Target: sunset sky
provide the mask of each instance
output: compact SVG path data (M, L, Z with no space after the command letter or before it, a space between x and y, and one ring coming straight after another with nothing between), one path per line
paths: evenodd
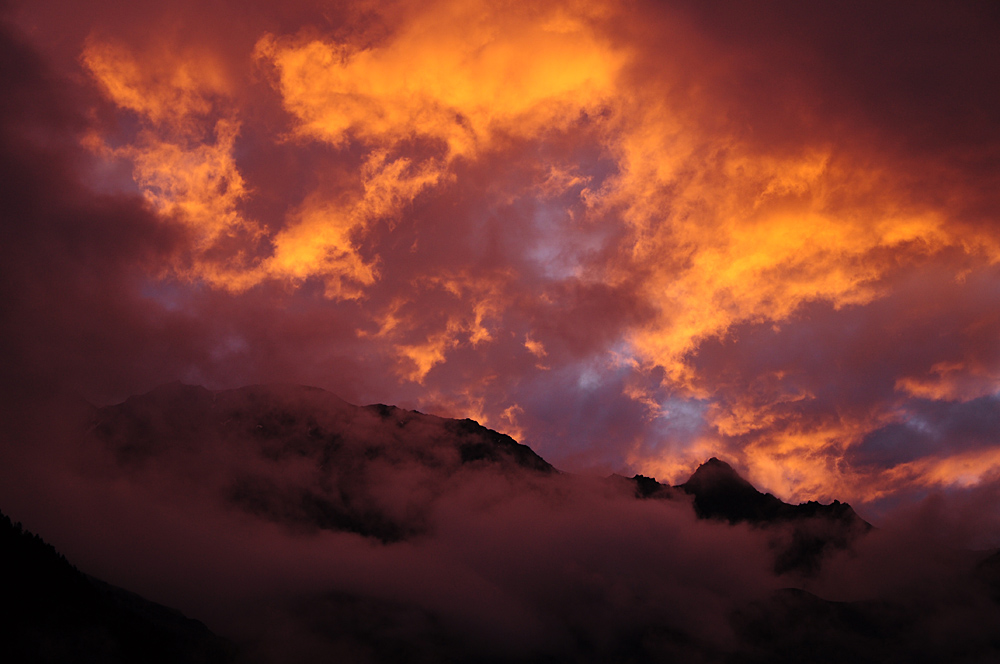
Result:
M469 417L524 442L557 467L572 472L640 474L678 483L710 455L725 459L761 488L791 502L840 498L872 513L932 492L979 492L1000 483L1000 6L993 2L497 2L446 0L412 2L31 0L2 3L0 322L5 399L63 391L103 406L174 380L218 389L271 381L320 386L355 404L384 403L449 417Z

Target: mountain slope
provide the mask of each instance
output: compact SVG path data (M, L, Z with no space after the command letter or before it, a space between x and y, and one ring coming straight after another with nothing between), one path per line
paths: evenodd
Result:
M131 662L208 664L234 661L235 650L231 644L213 634L200 622L187 618L178 612L83 574L74 567L52 547L0 513L0 553L4 562L0 573L0 640L7 662L67 662L124 663Z
M172 467L181 474L196 466L217 467L218 473L206 481L227 478L219 490L231 504L260 517L297 528L352 532L384 542L400 541L425 532L431 503L463 478L487 471L516 478L549 476L556 471L528 447L470 420L453 420L384 405L354 406L319 388L281 385L257 386L213 392L201 387L173 383L94 412L90 434L128 472L141 472L145 466Z

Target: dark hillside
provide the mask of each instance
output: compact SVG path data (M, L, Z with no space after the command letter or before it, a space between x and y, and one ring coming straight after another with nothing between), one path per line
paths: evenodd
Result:
M6 662L41 662L59 664L67 662L130 663L134 662L212 664L234 661L235 649L231 644L211 633L202 623L185 617L181 613L95 579L80 572L51 546L0 513L0 634Z

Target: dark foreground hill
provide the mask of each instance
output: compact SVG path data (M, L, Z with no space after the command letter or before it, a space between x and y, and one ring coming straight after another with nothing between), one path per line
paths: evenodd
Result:
M5 523L4 632L16 661L189 662L239 661L254 664L461 662L710 662L724 664L779 662L1000 662L1000 554L949 551L875 530L844 503L791 505L758 490L721 460L709 459L683 484L668 487L648 477L589 479L558 472L529 448L469 420L452 420L382 405L355 407L322 390L288 386L257 386L221 392L173 383L118 405L91 410L86 433L67 448L83 464L73 486L90 487L87 509L104 510L103 519L142 514L141 521L118 524L141 531L126 541L153 554L148 561L108 543L107 558L131 567L149 566L149 577L176 574L171 558L178 551L198 580L170 576L184 609L239 645L238 652L195 620L79 573L49 546ZM100 540L83 523L75 539ZM109 505L91 496L112 496Z
M81 573L49 545L0 513L0 647L5 662L43 662L57 664L70 662L131 663L135 662L209 664L231 662L235 656L235 646L210 632L206 626L175 611Z

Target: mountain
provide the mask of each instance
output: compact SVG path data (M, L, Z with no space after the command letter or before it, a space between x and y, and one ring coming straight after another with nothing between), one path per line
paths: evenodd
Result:
M221 489L233 505L262 518L300 528L351 532L386 543L400 541L425 532L430 504L460 476L488 469L513 475L544 476L557 472L527 446L473 421L443 418L381 404L354 406L319 388L284 385L255 386L213 392L201 387L172 383L116 405L95 409L88 435L112 453L121 467L137 469L171 462L221 464L219 478L233 478Z
M642 476L592 479L559 472L528 447L470 420L446 419L380 404L356 407L320 389L277 384L218 391L175 383L89 413L85 434L65 446L61 474L80 507L67 519L110 581L120 565L153 598L165 582L183 589L176 602L240 646L238 652L194 620L80 573L48 546L9 523L4 567L4 630L18 661L225 661L235 653L242 664L437 662L697 662L755 664L767 662L1000 661L1000 553L951 552L874 529L845 503L791 505L760 491L724 462L712 457L677 487Z
M0 640L6 662L61 662L128 663L132 662L210 664L234 661L236 653L234 646L211 632L201 623L170 609L81 573L52 547L0 513L0 619Z
M528 447L473 421L443 418L381 404L357 407L319 388L287 385L261 385L213 392L202 387L173 383L94 411L88 435L113 455L120 467L140 471L145 467L175 463L181 467L220 463L218 476L227 482L218 488L230 504L261 518L298 529L350 532L390 544L428 533L430 513L440 497L465 482L475 484L498 473L513 481L540 481L559 472ZM825 554L846 547L872 528L845 503L791 505L758 491L727 464L713 457L699 467L687 482L673 488L637 474L632 480L637 497L680 500L689 495L698 517L771 528L776 571L816 573Z
M318 455L327 462L344 461L357 452L369 459L413 460L429 465L442 464L452 469L457 465L484 461L496 464L512 465L541 472L552 472L554 468L526 446L470 420L452 420L380 404L357 407L319 388L290 385L259 385L213 392L202 387L173 382L115 405L97 409L93 431L112 445L122 461L142 461L168 446L200 444L206 434L231 442L255 441L263 454L276 459L291 455Z
M769 493L761 493L729 465L713 457L698 467L691 477L677 488L694 497L694 506L698 515L703 518L725 519L731 523L746 522L757 524L799 520L818 517L855 524L861 530L868 531L872 526L860 518L848 504L835 500L830 505L823 505L815 501L795 505L787 504Z
M786 503L769 493L762 493L725 462L713 457L698 467L687 481L674 487L661 484L652 478L637 475L630 479L638 498L678 500L685 496L691 497L694 510L699 518L724 521L731 524L746 523L769 532L771 548L774 552L774 568L776 573L795 572L810 575L817 574L825 556L837 550L844 550L872 529L871 525L856 514L849 504L835 500L827 505L812 501L795 505Z

